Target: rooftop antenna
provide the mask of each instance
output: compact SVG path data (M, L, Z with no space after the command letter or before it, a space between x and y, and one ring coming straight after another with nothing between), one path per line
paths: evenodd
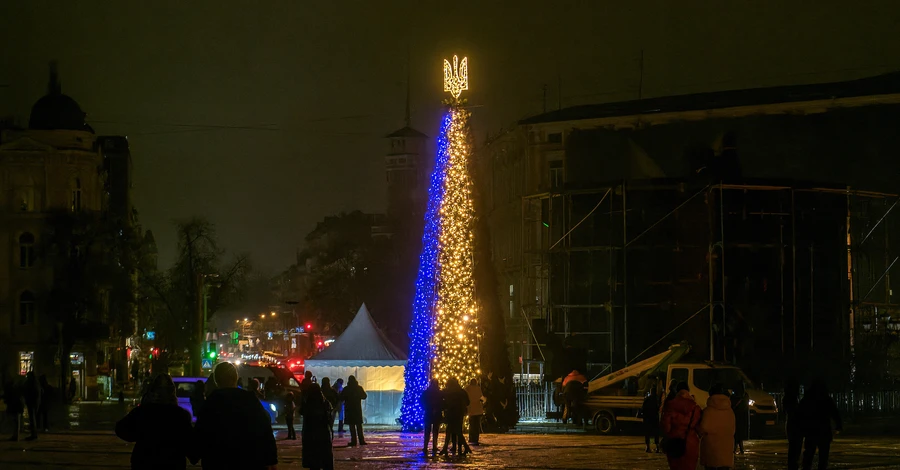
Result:
M59 80L58 71L58 64L56 60L52 60L49 64L48 94L61 94L61 84Z
M407 72L406 95L405 122L406 127L411 127L410 99L411 77L410 55L409 44L407 50Z
M548 87L546 83L542 86L543 93L543 97L542 99L543 105L543 113L547 113L547 91Z
M641 49L640 57L639 74L639 93L638 100L642 99L643 74L644 72L644 51L645 50Z

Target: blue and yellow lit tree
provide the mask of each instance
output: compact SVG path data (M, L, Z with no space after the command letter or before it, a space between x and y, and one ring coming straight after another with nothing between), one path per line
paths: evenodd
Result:
M472 182L469 170L471 143L468 120L469 114L464 108L465 101L459 95L468 88L467 59L454 56L453 61L444 60L444 90L452 95L446 102L448 108L443 118L439 137L437 157L432 175L423 241L410 336L410 351L406 372L406 381L401 414L401 423L405 431L415 431L423 428L423 415L420 400L430 378L437 378L443 386L449 378L456 377L462 384L480 376L478 310L475 299L474 270L474 206L472 198Z

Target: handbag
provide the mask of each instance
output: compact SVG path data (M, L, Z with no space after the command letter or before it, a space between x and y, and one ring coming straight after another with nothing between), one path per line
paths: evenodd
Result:
M686 452L686 440L690 433L694 415L696 408L693 409L691 413L687 429L684 438L677 437L664 439L661 445L667 456L671 458L681 458Z

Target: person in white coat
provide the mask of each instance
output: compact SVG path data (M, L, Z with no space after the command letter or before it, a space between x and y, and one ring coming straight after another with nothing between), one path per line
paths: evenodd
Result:
M708 470L720 470L729 469L734 466L734 437L736 428L735 415L732 409L730 398L724 388L719 385L714 385L709 391L709 397L698 428L701 437L700 450L700 463Z
M469 444L474 445L478 445L481 431L481 420L484 413L483 404L483 397L481 388L476 379L472 379L465 390L469 398L469 404L467 409L467 413L469 420Z

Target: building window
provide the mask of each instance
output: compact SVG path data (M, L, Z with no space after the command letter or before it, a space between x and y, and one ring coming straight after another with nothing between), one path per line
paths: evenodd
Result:
M74 212L78 212L81 211L82 205L82 188L80 178L76 178L73 185L72 192L71 210Z
M547 135L547 142L550 143L562 143L562 133L551 133Z
M19 309L20 325L30 325L34 324L35 316L35 302L34 295L28 291L22 292L19 297Z
M33 371L33 359L34 351L19 351L19 375L24 376L29 372Z
M564 182L564 173L563 164L562 160L554 160L549 162L549 170L550 188L554 189L558 188L562 186Z
M34 192L33 187L23 187L16 190L16 198L15 202L17 210L21 212L29 212L34 210Z
M35 238L33 234L25 232L19 238L19 253L20 269L27 269L33 266L34 262L34 248Z

